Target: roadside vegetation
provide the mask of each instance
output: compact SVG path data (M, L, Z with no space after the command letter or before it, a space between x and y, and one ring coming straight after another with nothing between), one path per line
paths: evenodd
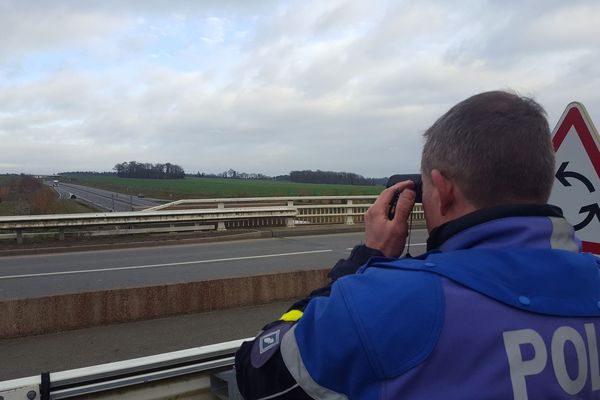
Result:
M59 200L56 192L39 180L27 175L4 175L0 177L0 216L32 215L55 214L64 214L94 212L95 210L73 200Z
M83 176L67 175L60 178L61 182L85 185L122 193L135 195L142 193L147 197L168 200L174 200L184 198L216 198L294 196L324 196L369 195L378 194L383 190L383 186L369 186L295 183L287 181L242 179L204 178L187 176L183 179L152 179L120 178L116 176L97 175L93 176Z

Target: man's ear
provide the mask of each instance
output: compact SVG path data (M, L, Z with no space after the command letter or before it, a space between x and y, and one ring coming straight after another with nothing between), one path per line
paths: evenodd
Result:
M442 216L446 216L455 204L456 198L455 188L451 180L445 177L442 172L434 168L431 172L431 181L438 193L440 204L440 209L439 211Z

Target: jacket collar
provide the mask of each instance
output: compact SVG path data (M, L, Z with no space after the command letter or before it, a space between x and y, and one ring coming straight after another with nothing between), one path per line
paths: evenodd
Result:
M537 205L527 204L525 205L510 205L488 208L476 211L442 225L432 230L427 242L427 251L437 250L444 251L475 248L503 248L512 246L540 248L559 248L565 250L580 251L581 242L574 236L573 229L563 217L561 209L555 206L543 204Z

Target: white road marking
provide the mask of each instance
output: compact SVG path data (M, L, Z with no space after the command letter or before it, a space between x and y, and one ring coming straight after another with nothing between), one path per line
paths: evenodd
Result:
M425 245L428 243L412 243L410 244L411 248L413 246ZM345 249L349 251L353 249L351 246L350 248L347 248Z
M47 276L77 274L112 271L127 270L142 269L177 266L184 265L200 264L221 262L267 258L320 253L331 252L334 250L326 249L328 250L321 250L298 252L285 253L250 256L205 260L199 260L173 263L169 263L146 265L109 268L101 268L85 270L67 271L63 271L46 273L28 274L4 276L0 276L0 280L5 279L25 278Z

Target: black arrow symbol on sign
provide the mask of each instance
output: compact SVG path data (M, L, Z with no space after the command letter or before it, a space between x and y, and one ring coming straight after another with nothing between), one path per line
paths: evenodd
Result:
M570 162L568 161L562 163L560 167L554 176L565 186L571 186L571 184L567 181L566 177L574 178L580 180L586 187L589 191L591 193L595 191L593 184L584 176L576 172L572 171L566 171L566 168Z
M585 212L589 213L584 220L578 224L574 226L575 232L587 226L593 219L595 215L600 222L600 206L597 204L591 204L581 208L579 213L582 214Z

